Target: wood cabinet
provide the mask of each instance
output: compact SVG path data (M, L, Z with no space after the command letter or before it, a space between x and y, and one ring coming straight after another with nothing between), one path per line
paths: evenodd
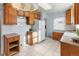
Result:
M74 20L75 24L79 24L79 3L75 3L74 6Z
M36 20L40 20L41 18L41 13L36 11L31 11L33 12L26 12L25 14L27 21L28 26L29 25L33 25L34 24ZM27 18L28 18L28 19L27 20Z
M70 9L66 11L66 25L70 25L71 23L71 9Z
M29 15L30 16L26 16L28 26L29 25L33 25L34 24L36 20L34 12L29 12L29 14L25 14L25 15Z
M38 20L41 20L41 12L37 11L32 12L34 13L34 18Z
M42 12L37 12L36 15L36 19L41 20L41 16L42 18L41 13Z
M71 23L72 20L74 24L79 24L79 3L76 3L72 4L72 5L71 9L67 10L66 13L66 24L68 25L72 24ZM74 22L73 20L74 18Z
M25 17L29 17L29 13L31 12L24 12Z
M61 43L61 56L70 56L69 45L65 43Z
M18 10L17 11L17 16L25 16L24 11Z
M35 16L33 12L30 12L29 17L29 21L31 25L33 25L35 21L36 20L34 16Z
M19 52L20 46L19 48L19 44L20 36L18 34L14 33L10 34L4 35L4 55L8 56L13 55Z
M38 38L36 32L27 32L26 34L27 38L26 41L27 39L26 44L32 45L38 42ZM34 33L35 33L35 34L34 35Z
M27 39L26 44L33 45L32 36L32 32L27 32L26 34L27 38L26 41Z
M54 40L58 40L58 42L61 38L63 34L64 33L58 32L53 32L52 35L52 39Z
M41 13L36 11L27 12L20 10L16 11L16 9L14 9L10 3L5 3L4 6L4 24L7 25L12 25L17 24L17 16L25 16L27 18L28 16L27 24L32 25L36 22L34 21L41 19Z
M17 24L17 13L15 9L10 5L12 4L9 4L5 3L4 6L4 24L6 25L10 25Z
M79 24L79 3L74 3L71 8L71 18L72 16L74 20L74 24Z
M79 56L79 46L74 45L66 43L61 42L61 56Z

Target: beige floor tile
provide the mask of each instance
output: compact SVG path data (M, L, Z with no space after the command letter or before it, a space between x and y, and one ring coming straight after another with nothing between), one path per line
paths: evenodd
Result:
M46 40L40 43L30 46L26 46L22 47L20 53L19 53L13 56L59 56L60 54L60 42L53 40L50 38L46 38Z

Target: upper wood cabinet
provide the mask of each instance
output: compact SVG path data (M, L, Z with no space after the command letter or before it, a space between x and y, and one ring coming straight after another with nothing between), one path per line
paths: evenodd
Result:
M79 3L74 3L71 8L71 19L73 16L74 22L74 24L79 24Z
M24 12L24 15L27 17L29 17L30 13L29 15L30 12Z
M66 24L69 25L71 24L71 9L70 9L66 11Z
M27 13L25 14L27 23L29 25L33 25L35 22L34 14L31 12L30 11L28 16Z
M24 11L18 10L17 12L17 16L24 16Z
M36 15L36 19L41 20L41 12L37 12Z
M29 14L29 22L32 26L34 24L36 19L35 20L34 14L35 13L31 12Z
M75 24L79 24L79 3L75 3L74 6L74 20Z
M6 4L8 3L4 4L4 24L6 25L10 25L17 24L17 13L15 9L13 8L12 8L11 4Z
M25 12L25 15L27 19L27 24L32 25L36 22L34 21L41 19L37 16L39 16L38 12L34 11L30 12Z
M66 15L66 24L69 25L71 24L71 20L74 24L79 24L79 3L74 3L71 8L72 9L67 10ZM73 20L74 20L74 21L73 22Z

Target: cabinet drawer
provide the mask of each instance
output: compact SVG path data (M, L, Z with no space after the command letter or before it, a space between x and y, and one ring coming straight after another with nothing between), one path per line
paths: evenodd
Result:
M10 38L8 38L8 42L13 42L14 40L14 38L12 37Z
M14 41L16 41L20 39L20 37L19 36L15 36L14 39Z
M38 38L33 38L32 41L33 39L33 44L38 42Z

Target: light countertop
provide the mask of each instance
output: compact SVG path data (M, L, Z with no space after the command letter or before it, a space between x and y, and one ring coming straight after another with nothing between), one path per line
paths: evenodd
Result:
M76 33L74 32L65 32L62 37L60 41L66 43L74 45L79 46L79 44L74 42L73 42L72 38L76 37Z
M53 32L62 32L60 33L69 32L75 32L72 30L53 30Z

